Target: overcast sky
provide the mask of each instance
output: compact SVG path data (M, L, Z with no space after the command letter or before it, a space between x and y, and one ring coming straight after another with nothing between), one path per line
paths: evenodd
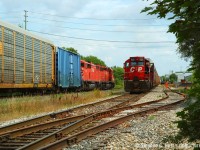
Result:
M145 6L149 6L149 2L141 0L33 0L0 0L0 19L3 21L9 22L16 25L24 25L24 10L27 10L27 29L40 36L48 38L58 46L63 47L72 47L78 50L79 53L84 56L91 55L97 56L105 62L109 66L118 66L122 67L125 60L132 56L144 56L153 60L158 71L159 75L169 74L172 71L184 71L188 68L189 63L180 58L180 54L176 53L177 46L175 43L176 39L174 35L168 32L167 34L168 26L171 22L163 19L161 20L156 18L156 16L150 16L140 12Z

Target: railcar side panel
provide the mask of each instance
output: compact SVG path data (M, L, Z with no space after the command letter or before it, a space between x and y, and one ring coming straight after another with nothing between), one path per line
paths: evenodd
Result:
M34 35L33 34L15 26L0 21L0 82L0 88L51 88L54 83L54 72L55 70L54 65L54 48L53 44L49 41Z
M71 88L80 87L81 85L81 76L80 59L80 55L76 54L58 47L57 50L56 64L57 80L57 86L64 89L65 88Z

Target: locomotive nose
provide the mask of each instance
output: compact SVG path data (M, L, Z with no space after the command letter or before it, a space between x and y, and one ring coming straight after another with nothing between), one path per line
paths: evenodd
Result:
M133 79L134 83L133 81L133 87L135 88L139 87L139 78L138 77L134 77Z
M136 75L133 79L133 81L139 81L139 79Z

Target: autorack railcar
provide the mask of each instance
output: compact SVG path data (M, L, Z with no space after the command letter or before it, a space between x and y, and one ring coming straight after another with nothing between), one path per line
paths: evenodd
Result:
M11 24L0 21L0 86L1 92L9 90L20 89L24 91L24 89L40 88L44 88L46 89L54 87L55 72L54 55L55 47L53 43L49 40L35 35L19 27L15 26Z

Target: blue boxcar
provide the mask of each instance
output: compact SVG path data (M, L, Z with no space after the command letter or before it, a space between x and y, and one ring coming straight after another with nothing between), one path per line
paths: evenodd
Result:
M56 73L57 79L56 83L58 87L64 89L69 88L80 87L81 85L81 76L80 59L80 55L76 54L58 47L57 46L56 61Z

